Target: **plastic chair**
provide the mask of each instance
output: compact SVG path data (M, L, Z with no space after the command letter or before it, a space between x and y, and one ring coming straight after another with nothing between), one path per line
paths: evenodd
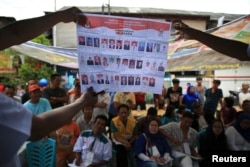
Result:
M34 142L31 142L27 143L26 148L28 163L29 167L55 167L56 159L56 141L52 139L48 138L49 139L42 139L38 141Z

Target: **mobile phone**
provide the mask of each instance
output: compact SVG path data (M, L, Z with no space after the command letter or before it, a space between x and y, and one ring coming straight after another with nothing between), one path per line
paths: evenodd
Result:
M100 94L105 92L107 89L94 93L94 96L96 96ZM90 87L89 86L88 91L94 91L93 88L94 87Z
M105 90L104 90L97 92L93 95L96 96L100 94L105 92Z

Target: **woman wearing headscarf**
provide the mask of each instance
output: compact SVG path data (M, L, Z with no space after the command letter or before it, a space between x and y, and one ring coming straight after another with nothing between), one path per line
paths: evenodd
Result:
M139 136L136 141L135 146L135 154L137 162L137 167L167 167L171 165L171 162L172 158L170 157L171 151L171 149L167 142L165 137L159 132L159 128L160 122L157 118L152 118L149 122L148 126L144 133Z
M201 101L198 93L195 92L195 87L191 85L191 87L190 85L187 89L187 93L183 95L183 97L181 99L180 103L186 105L187 109L191 110L192 111L193 111L193 107L192 106L195 102L199 102Z
M236 121L233 126L228 127L226 131L226 133L229 149L233 151L250 151L250 113L241 113L236 119Z
M227 141L222 121L218 119L214 119L209 125L206 129L205 131L199 133L199 153L204 159L200 162L200 166L203 167L207 166L208 162L212 160L210 160L210 155L217 153L215 152L227 151Z

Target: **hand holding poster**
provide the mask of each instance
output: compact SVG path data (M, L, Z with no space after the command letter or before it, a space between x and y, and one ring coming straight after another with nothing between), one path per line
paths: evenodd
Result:
M88 18L86 24L78 24L77 27L79 71L82 90L84 91L91 86L97 91L107 89L112 92L132 92L141 91L155 93L161 93L167 61L168 40L170 33L171 23L167 22L153 20L111 16L86 14L84 15Z

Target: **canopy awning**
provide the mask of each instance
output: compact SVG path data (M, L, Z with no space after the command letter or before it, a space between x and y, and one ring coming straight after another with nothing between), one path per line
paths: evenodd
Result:
M188 40L186 41L182 40L177 41L173 41L169 43L168 62L166 69L166 71L190 71L209 70L224 69L237 68L243 65L250 65L249 61L242 62L237 59L232 58L217 52L199 42L195 40ZM250 43L250 15L249 15L233 21L222 26L208 31L215 35L225 38L237 40L247 43Z
M237 68L243 65L250 66L250 61L243 62L233 58L227 56L217 52L199 42L195 40L180 40L178 41L173 41L169 42L168 62L167 64L166 71L170 72L173 71L192 71L209 70L224 69ZM11 48L21 53L45 62L55 65L78 69L78 62L77 49L75 48L72 49L48 46L43 45L32 42L27 42L20 45L12 46ZM250 43L250 15L249 15L233 21L213 30L209 30L212 34L226 38L232 39L239 40L246 43Z
M21 53L29 56L42 61L55 65L62 66L70 68L78 69L78 62L77 49L62 48L49 46L39 44L32 42L29 41L20 45L16 45L11 47L13 49Z

